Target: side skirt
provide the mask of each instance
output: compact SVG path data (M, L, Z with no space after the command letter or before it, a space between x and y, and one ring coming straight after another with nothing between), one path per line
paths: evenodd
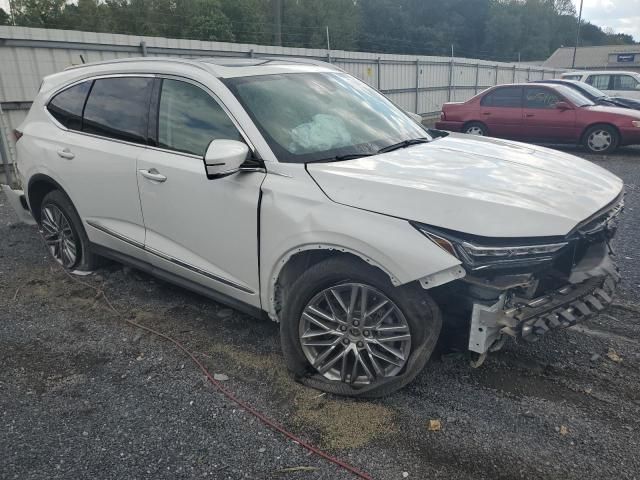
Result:
M205 287L197 283L190 280L154 266L147 262L91 242L90 247L91 251L97 254L145 272L173 284L196 293L240 311L253 317L263 319L269 319L266 312L254 306L247 304L227 295Z

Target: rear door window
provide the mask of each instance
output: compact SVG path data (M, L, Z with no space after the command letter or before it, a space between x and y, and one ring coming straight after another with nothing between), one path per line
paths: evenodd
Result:
M74 130L81 130L82 126L82 116L83 110L87 96L91 88L92 81L87 81L73 86L66 89L54 96L47 106L48 110L55 119L67 128Z
M84 109L83 126L83 131L89 133L115 139L139 143L146 143L149 103L153 78L139 77L118 77L119 78L96 79Z
M610 81L611 75L605 74L600 74L596 75L590 75L585 82L591 85L598 89L603 90L609 90Z
M225 111L212 96L197 86L187 82L163 79L159 105L158 126L158 146L163 148L196 155L203 156L210 142L215 139L243 140L241 135L230 118Z
M519 108L522 106L522 87L502 87L494 90L485 95L481 101L481 105L485 107L496 107Z
M613 90L636 90L637 86L639 82L633 77L629 75L618 75L613 75Z

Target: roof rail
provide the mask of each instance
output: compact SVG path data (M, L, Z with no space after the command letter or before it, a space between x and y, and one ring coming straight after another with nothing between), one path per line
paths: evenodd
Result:
M66 71L95 66L123 63L136 62L147 62L168 61L187 64L194 66L201 69L206 70L196 59L190 59L178 57L129 57L125 58L115 59L70 66L63 70Z

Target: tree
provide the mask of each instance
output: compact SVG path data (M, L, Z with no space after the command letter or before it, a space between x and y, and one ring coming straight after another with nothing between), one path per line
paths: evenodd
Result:
M17 25L36 27L60 28L60 22L65 5L65 0L13 0L12 5L14 18Z
M332 50L357 50L418 55L449 55L452 45L456 56L509 61L546 59L557 47L574 45L577 22L576 13L572 0L277 0L281 7L281 32L283 46L326 48L326 30L328 26ZM272 44L276 20L273 0L12 0L17 25L207 40L268 44ZM582 26L581 45L632 44L632 37L585 22ZM9 22L8 15L0 9L0 24Z
M5 9L0 8L0 25L9 25L10 23L10 16L3 10Z

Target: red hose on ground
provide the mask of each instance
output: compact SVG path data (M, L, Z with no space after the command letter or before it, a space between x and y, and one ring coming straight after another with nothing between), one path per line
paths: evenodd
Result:
M62 269L65 274L75 282L83 285L97 292L96 299L102 298L110 309L118 318L135 327L148 332L172 343L192 360L205 375L210 383L215 387L230 400L258 419L264 424L302 446L302 447L364 480L373 480L369 474L361 471L305 441L295 435L239 398L231 391L214 378L204 365L197 359L193 353L177 340L165 334L126 318L115 308L106 295L103 290L79 279L73 276L60 265L56 264Z

